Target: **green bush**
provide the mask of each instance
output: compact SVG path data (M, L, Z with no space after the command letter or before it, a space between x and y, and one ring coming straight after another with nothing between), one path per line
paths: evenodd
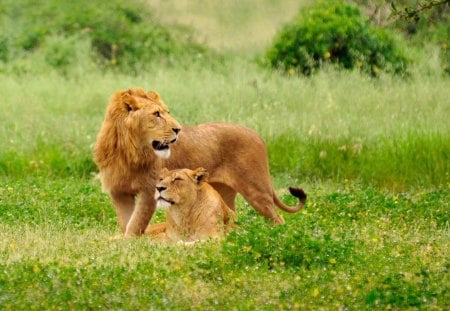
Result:
M152 16L149 4L138 0L129 1L111 0L106 2L98 0L65 1L49 0L24 0L19 2L7 0L2 3L3 8L0 12L0 19L4 26L0 39L0 61L6 62L25 57L45 47L45 62L54 68L61 68L69 65L75 59L78 42L75 38L81 41L88 38L94 57L94 61L97 65L119 67L126 70L137 68L156 59L172 60L190 54L195 55L206 52L204 48L193 42L189 35L183 30L163 26ZM61 39L60 45L52 39L56 37Z
M389 72L400 73L405 72L407 61L399 46L399 42L386 30L373 27L357 8L338 0L334 1L322 1L311 7L302 10L294 22L286 26L277 36L272 47L268 49L266 57L268 61L272 66L289 72L298 71L303 74L309 75L323 64L331 62L347 69L357 68L376 76L382 70Z

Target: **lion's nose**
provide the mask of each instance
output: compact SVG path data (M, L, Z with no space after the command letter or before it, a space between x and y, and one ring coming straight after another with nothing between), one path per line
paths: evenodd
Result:
M168 188L163 186L159 186L155 188L159 191L157 192L161 192L167 189Z
M178 134L180 132L181 128L172 128L173 132L176 134Z

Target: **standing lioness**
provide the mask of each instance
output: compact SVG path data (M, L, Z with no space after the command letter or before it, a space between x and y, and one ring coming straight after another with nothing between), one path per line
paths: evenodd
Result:
M210 174L209 182L221 195L225 202L231 209L235 209L234 201L237 193L241 194L261 215L273 219L274 223L284 223L283 218L275 211L275 204L286 212L295 213L304 206L306 195L301 188L290 188L290 193L300 199L297 207L289 207L283 204L276 195L272 187L265 144L257 133L243 126L223 123L210 123L197 126L181 126L172 116L156 92L146 92L139 87L115 93L111 98L102 126L98 134L94 152L94 159L100 171L99 175L104 191L109 193L113 201L121 228L127 236L143 234L155 210L155 201L153 194L161 168L166 167L170 169L204 167Z
M235 218L235 212L229 208L223 200L218 192L211 186L207 183L208 173L204 168L198 168L194 170L184 169L168 170L164 167L156 187L155 198L157 202L157 206L166 208L166 222L153 225L148 227L146 232L154 237L165 240L175 242L193 242L210 238L220 238L229 230Z

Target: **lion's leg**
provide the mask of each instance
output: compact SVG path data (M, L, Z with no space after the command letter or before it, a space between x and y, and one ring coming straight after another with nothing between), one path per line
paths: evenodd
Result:
M115 208L120 227L123 233L124 232L134 210L135 202L134 196L126 193L113 191L112 190L111 195L112 201Z
M142 235L145 231L156 208L156 203L153 194L146 192L142 192L139 198L135 208L127 225L125 232L125 236Z
M224 184L220 183L211 183L211 185L219 193L226 204L234 211L235 211L235 200L237 192L235 190L228 186Z

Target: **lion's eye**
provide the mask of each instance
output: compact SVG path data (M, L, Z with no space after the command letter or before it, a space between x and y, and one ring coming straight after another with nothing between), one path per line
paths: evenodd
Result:
M161 116L159 111L155 111L157 112L154 112L154 114L156 117L160 117Z
M178 177L177 177L173 179L174 182L179 181L183 180L182 179Z

